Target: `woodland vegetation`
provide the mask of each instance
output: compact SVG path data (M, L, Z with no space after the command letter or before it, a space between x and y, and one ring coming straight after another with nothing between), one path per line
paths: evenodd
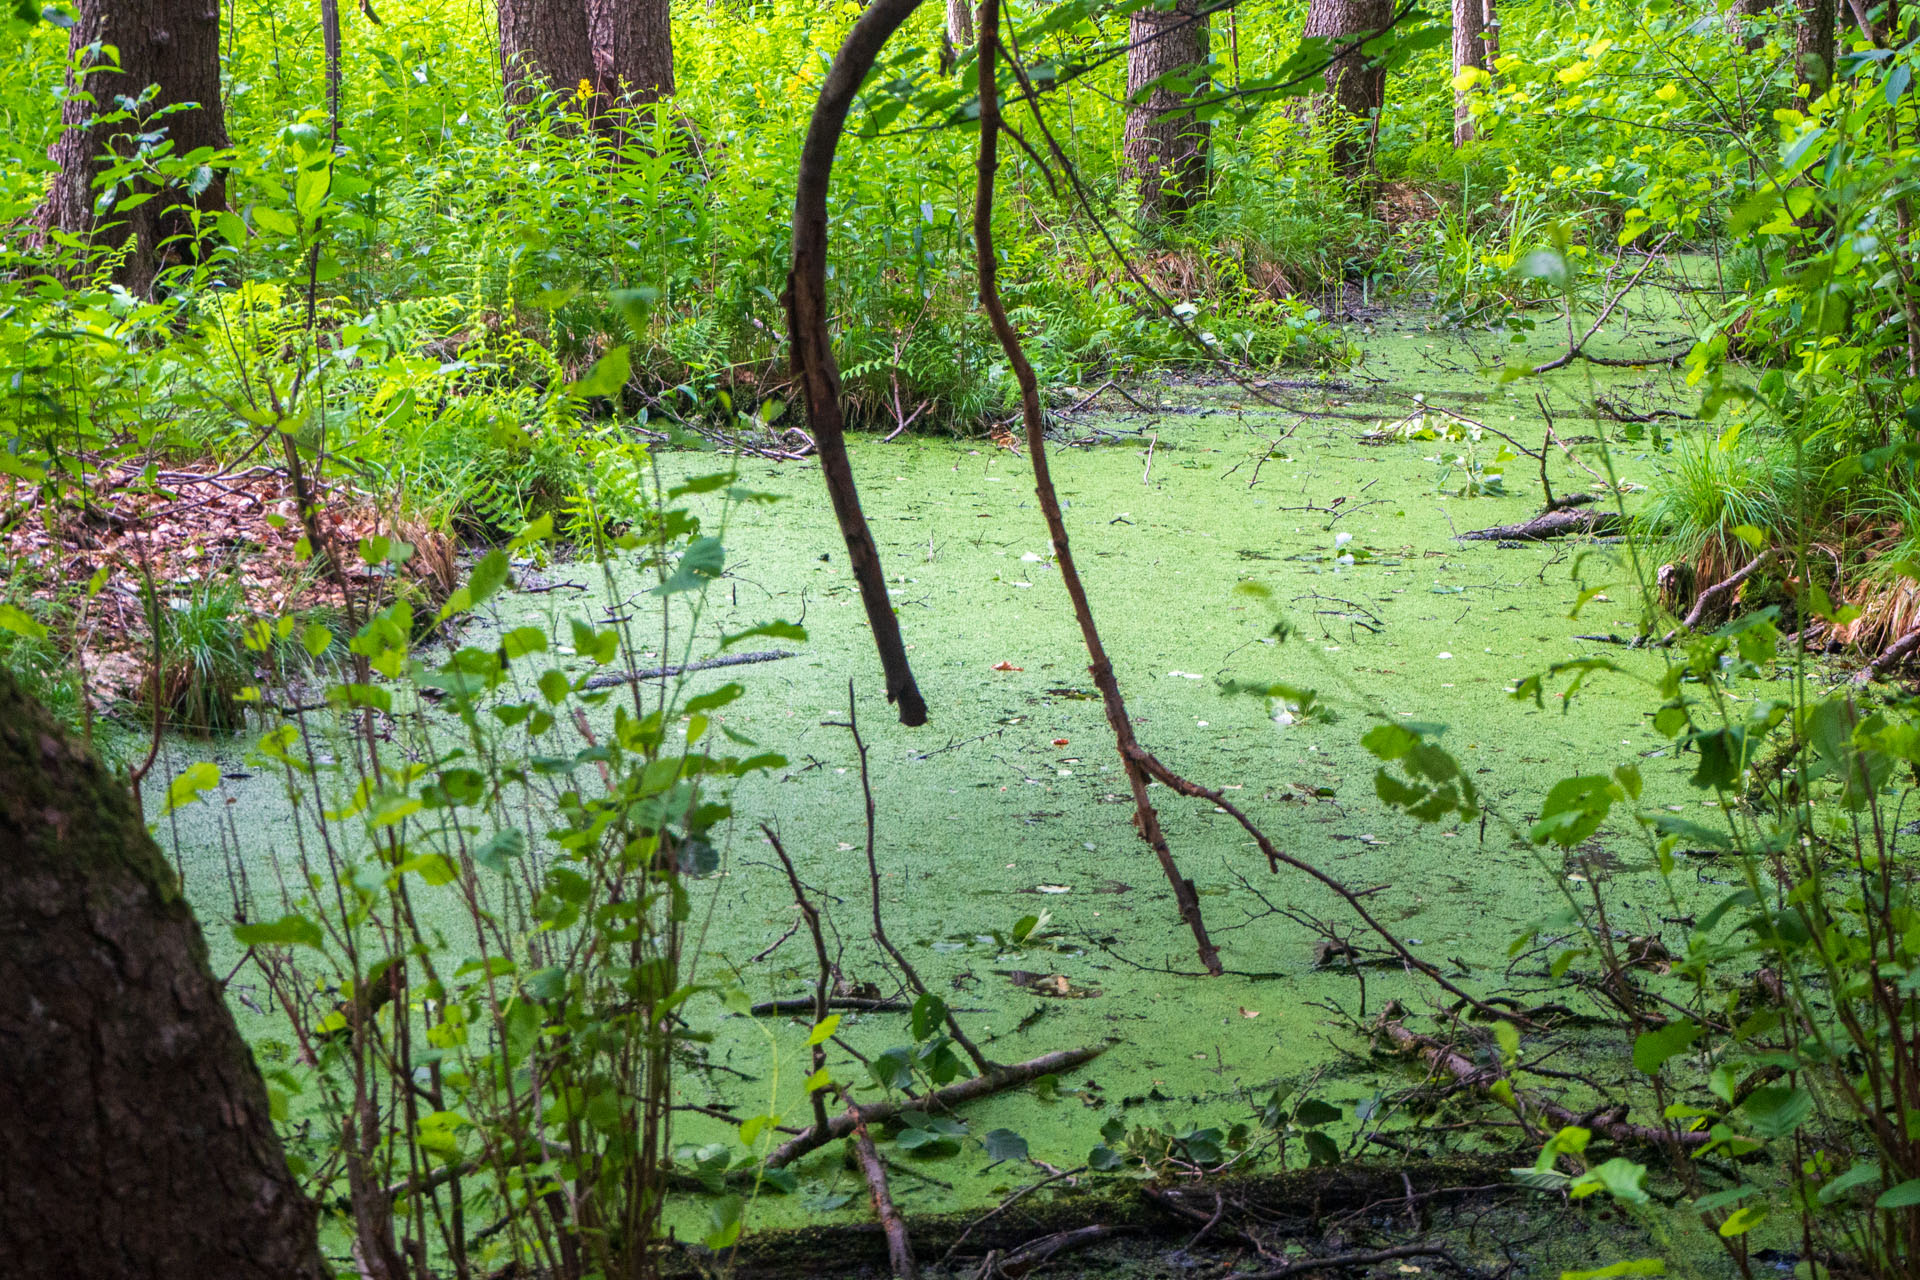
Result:
M783 1274L1451 1275L1912 1277L1920 1268L1920 919L1910 798L1920 776L1919 30L1896 0L1348 0L358 0L24 0L7 10L0 240L0 1245L15 1276L626 1277ZM1443 939L1417 913L1459 874L1467 922ZM1022 824L1052 832L1046 871L1016 870ZM1368 646L1411 626L1419 672ZM1008 891L1052 904L978 926ZM973 576L941 607L928 586L957 561ZM1497 706L1468 684L1499 662Z

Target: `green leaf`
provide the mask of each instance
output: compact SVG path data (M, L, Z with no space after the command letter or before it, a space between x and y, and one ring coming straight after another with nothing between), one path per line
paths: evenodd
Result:
M1920 1204L1920 1179L1909 1179L1883 1192L1875 1201L1875 1208L1885 1210L1907 1208Z
M1720 1235L1725 1238L1733 1238L1751 1231L1765 1221L1768 1215L1768 1209L1763 1205L1741 1207L1728 1216L1718 1229Z
M206 762L198 762L185 769L171 781L162 810L162 816L170 814L187 804L197 801L207 791L219 785L221 781L221 772L216 765Z
M1528 834L1536 842L1550 841L1570 849L1593 835L1607 816L1617 794L1613 779L1600 775L1586 775L1562 779L1552 787L1542 804L1541 817Z
M804 627L781 620L776 620L749 628L740 632L723 635L719 648L723 651L744 640L761 637L805 642L808 637Z
M1813 1111L1813 1098L1805 1089L1779 1084L1760 1088L1750 1095L1741 1108L1755 1132L1766 1138L1777 1139L1790 1135Z
M1688 1019L1679 1019L1658 1029L1640 1034L1635 1040L1632 1056L1634 1067L1646 1075L1657 1074L1665 1062L1689 1048L1700 1036L1702 1028Z
M1012 1130L1002 1128L989 1131L983 1138L986 1153L990 1159L995 1161L1028 1159L1029 1147L1026 1139Z
M1308 1098L1301 1103L1294 1114L1294 1123L1309 1127L1337 1122L1343 1115L1342 1109L1319 1099Z
M627 347L623 345L612 349L603 356L578 380L567 389L571 394L580 398L611 398L619 395L629 381L631 374L631 363Z
M946 1023L947 1007L940 997L930 992L920 994L913 1004L910 1017L911 1033L916 1041L925 1040L934 1035Z
M821 1044L834 1035L841 1021L841 1014L830 1014L813 1027L805 1043L809 1047Z
M1657 1258L1644 1258L1618 1262L1599 1269L1561 1272L1561 1280L1613 1280L1617 1277L1648 1277L1665 1275L1666 1269L1664 1260Z
M667 579L651 592L656 595L667 595L703 589L721 576L725 559L724 547L719 540L710 536L701 536L691 542Z
M318 925L298 915L289 914L276 921L237 925L232 927L232 937L245 947L302 945L317 949L323 945L323 935Z
M519 828L507 827L493 834L488 840L472 849L471 856L476 864L486 869L501 874L508 872L510 862L524 855L527 847L524 835Z
M0 629L12 632L30 640L44 640L48 634L48 629L23 610L11 604L0 603Z

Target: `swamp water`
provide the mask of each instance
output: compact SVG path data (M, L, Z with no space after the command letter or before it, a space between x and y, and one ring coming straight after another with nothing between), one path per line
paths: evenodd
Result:
M1355 972L1320 960L1312 916L1368 942L1337 897L1294 871L1273 872L1226 814L1153 788L1174 856L1194 883L1229 975L1205 980L1158 866L1132 829L1132 808L1021 456L984 442L864 436L852 457L932 723L905 730L881 697L878 665L816 465L741 460L741 485L789 499L735 510L726 533L728 576L709 593L692 654L704 657L719 635L777 617L804 623L810 638L787 660L691 676L690 693L738 680L748 692L715 718L790 765L740 786L720 872L693 885L698 974L763 999L809 995L814 959L795 907L756 823L774 824L825 914L846 980L896 989L869 936L860 775L845 720L850 680L870 753L888 931L996 1061L1110 1041L1107 1053L1051 1090L1011 1092L967 1107L968 1133L1018 1132L1035 1158L1062 1169L1084 1164L1110 1118L1178 1133L1248 1121L1280 1084L1341 1108L1331 1132L1345 1148L1357 1115L1418 1078L1410 1065L1375 1056L1350 1021L1400 998L1425 1030L1437 991L1383 966ZM1360 436L1428 405L1468 415L1537 448L1544 428L1533 397L1545 384L1561 435L1608 437L1620 479L1646 484L1657 455L1579 410L1597 384L1636 407L1689 405L1675 373L1581 368L1504 386L1476 369L1508 352L1400 322L1365 338L1366 361L1351 373L1267 388L1278 409L1231 385L1161 387L1166 412L1079 413L1061 434L1102 440L1052 455L1076 553L1141 741L1177 771L1233 796L1286 850L1355 887L1412 948L1477 992L1511 984L1529 1002L1580 1001L1542 978L1503 980L1509 942L1557 907L1562 858L1513 840L1498 827L1420 827L1381 806L1360 736L1378 721L1437 722L1485 800L1523 828L1554 779L1637 761L1652 805L1678 805L1710 823L1667 740L1650 731L1647 698L1608 675L1566 707L1513 700L1512 682L1558 661L1594 654L1650 676L1665 659L1576 637L1635 630L1641 606L1625 546L1455 541L1455 533L1527 519L1541 507L1534 459L1505 461L1504 494L1461 495L1489 477L1436 461L1463 448L1433 439L1364 444ZM202 804L162 822L223 973L241 957L227 930L231 861L244 862L255 896L271 903L293 839L277 777L244 763L244 746L170 743L174 762L214 755L232 775ZM689 1012L722 1072L680 1072L680 1100L805 1121L806 1020L730 1018L710 999ZM968 1145L943 1155L892 1151L894 1197L909 1215L986 1207L1038 1175ZM748 1231L869 1217L863 1187L835 1146L796 1164L801 1194L757 1196ZM1623 928L1652 933L1669 905L1639 846L1602 834ZM505 594L494 602L499 626L552 626L607 610L596 584L590 593ZM905 1013L845 1014L839 1036L867 1056L910 1042ZM1266 698L1222 695L1223 680L1315 689L1324 719ZM676 1118L676 1144L739 1143L732 1125L694 1113ZM1624 1077L1625 1035L1585 1031L1606 1076ZM662 453L669 479L724 467L713 454ZM238 977L244 1029L269 1036L275 1025ZM705 1233L706 1208L691 1195L675 1209L682 1238ZM1589 489L1591 478L1553 454L1555 492ZM835 1051L836 1078L861 1079L859 1065ZM1016 921L1045 914L1033 936L1015 944ZM1489 435L1476 454L1490 464L1502 442ZM594 584L588 567L547 575ZM1724 892L1701 862L1702 894ZM1582 587L1603 589L1570 618Z

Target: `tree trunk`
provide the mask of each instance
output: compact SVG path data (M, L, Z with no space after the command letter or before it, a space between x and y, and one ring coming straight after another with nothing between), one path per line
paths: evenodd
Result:
M1452 0L1452 39L1453 67L1456 78L1468 67L1491 73L1493 60L1497 53L1497 16L1496 0ZM1462 146L1476 138L1476 125L1470 109L1471 94L1455 89L1454 145Z
M1750 53L1758 51L1764 43L1764 37L1757 31L1749 28L1748 19L1773 10L1776 0L1734 0L1724 19L1728 34L1739 41L1744 51Z
M1836 28L1838 15L1836 0L1798 0L1800 19L1795 36L1795 63L1797 79L1810 87L1810 97L1818 97L1829 85L1837 50ZM1802 99L1799 105L1805 106L1806 100Z
M675 94L670 0L585 0L587 26L591 41L597 109L601 111L653 103Z
M1358 46L1371 33L1384 30L1393 18L1393 0L1311 0L1304 35L1327 39L1330 62L1324 75L1329 96L1345 115L1365 124L1365 131L1343 128L1332 149L1336 165L1343 173L1356 174L1371 166L1374 133L1385 98L1385 68L1372 64Z
M1124 128L1124 156L1127 170L1137 185L1142 211L1147 218L1178 218L1205 197L1208 183L1210 125L1195 119L1188 103L1203 90L1197 85L1194 94L1178 94L1156 87L1143 102L1130 104ZM1169 11L1146 5L1132 13L1129 29L1128 100L1150 82L1179 69L1209 62L1209 26L1200 0L1179 0Z
M547 94L556 91L570 95L594 84L594 67L585 9L580 0L498 0L497 7L501 64L511 131L518 132L526 113Z
M942 55L943 71L950 72L957 65L960 55L973 46L975 38L974 33L973 12L969 0L946 0L946 17Z
M70 32L70 62L82 69L83 76L69 75L62 112L62 132L48 153L59 169L36 219L41 229L89 240L92 246L116 250L135 239L117 276L132 293L148 294L160 270L182 254L191 241L173 241L191 230L190 208L213 212L225 205L225 172L217 168L196 196L174 187L125 214L96 214L96 178L112 157L134 155L133 137L148 130L145 121L165 106L185 107L152 123L166 131L173 157L227 145L220 85L218 0L78 0L78 18ZM158 95L136 108L140 119L94 124L95 117L117 111L116 97L139 100L149 86L158 86ZM93 48L98 43L117 47L120 69ZM121 196L135 194L122 184ZM142 182L134 190L152 190Z
M210 970L202 935L128 793L0 668L0 1189L0 1228L8 1275L22 1280L175 1276L304 1280L321 1277L315 1210L295 1184L272 1126L266 1089Z

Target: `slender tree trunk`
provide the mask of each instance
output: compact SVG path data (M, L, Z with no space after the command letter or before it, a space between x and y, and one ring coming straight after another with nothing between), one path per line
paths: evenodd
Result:
M591 41L596 106L600 110L649 104L674 95L675 89L670 0L585 0L587 26Z
M1491 73L1493 59L1497 54L1497 16L1496 0L1452 0L1453 27L1452 32L1453 67L1456 78L1468 67ZM1470 109L1471 94L1455 89L1454 145L1462 146L1476 138L1476 125Z
M1764 37L1749 26L1748 20L1757 15L1772 11L1777 0L1734 0L1724 19L1728 33L1739 41L1744 51L1751 53L1759 50L1764 43Z
M128 793L82 746L70 740L0 666L0 1189L0 1241L5 1241L5 1273L20 1280L110 1280L165 1276L319 1280L316 1212L294 1183L271 1123L266 1089L209 968L203 937Z
M1195 119L1188 103L1203 90L1197 85L1194 94L1177 94L1165 88L1155 88L1144 101L1130 105L1124 128L1124 156L1127 170L1137 185L1143 214L1149 218L1178 218L1205 197L1208 184L1210 125ZM1180 0L1168 11L1148 5L1132 13L1129 29L1128 95L1130 100L1150 82L1180 69L1209 61L1209 26L1201 0Z
M1816 97L1823 93L1830 82L1837 49L1836 26L1838 17L1836 0L1798 0L1800 22L1796 30L1795 49L1796 74L1800 82L1810 86L1810 96Z
M548 92L576 93L583 86L594 87L594 67L585 9L580 0L497 0L501 66L511 127L517 132L524 114Z
M192 104L152 123L165 129L173 157L227 145L220 85L218 0L79 0L77 20L70 33L70 53L83 75L68 78L62 113L63 130L48 154L59 168L36 221L45 232L77 237L99 248L117 249L135 240L117 277L135 294L148 294L160 269L178 258L190 242L173 239L190 231L189 209L216 210L225 205L225 172L217 167L198 194L172 188L126 213L95 211L101 193L94 183L105 164L135 152L134 136L148 131L145 121L162 107ZM150 85L159 87L156 97L136 108L142 119L104 124L94 118L117 110L116 97L139 100ZM96 45L113 45L119 52L118 71ZM119 189L122 198L152 188L142 183Z
M942 61L943 70L950 72L958 62L960 55L972 47L975 41L973 15L970 0L946 0L946 15Z
M1371 167L1374 131L1385 100L1385 68L1373 65L1357 45L1370 33L1384 30L1393 18L1393 0L1311 0L1304 35L1328 39L1331 61L1325 74L1328 95L1343 113L1366 126L1363 132L1345 128L1336 142L1333 153L1336 165L1344 174L1357 174Z

